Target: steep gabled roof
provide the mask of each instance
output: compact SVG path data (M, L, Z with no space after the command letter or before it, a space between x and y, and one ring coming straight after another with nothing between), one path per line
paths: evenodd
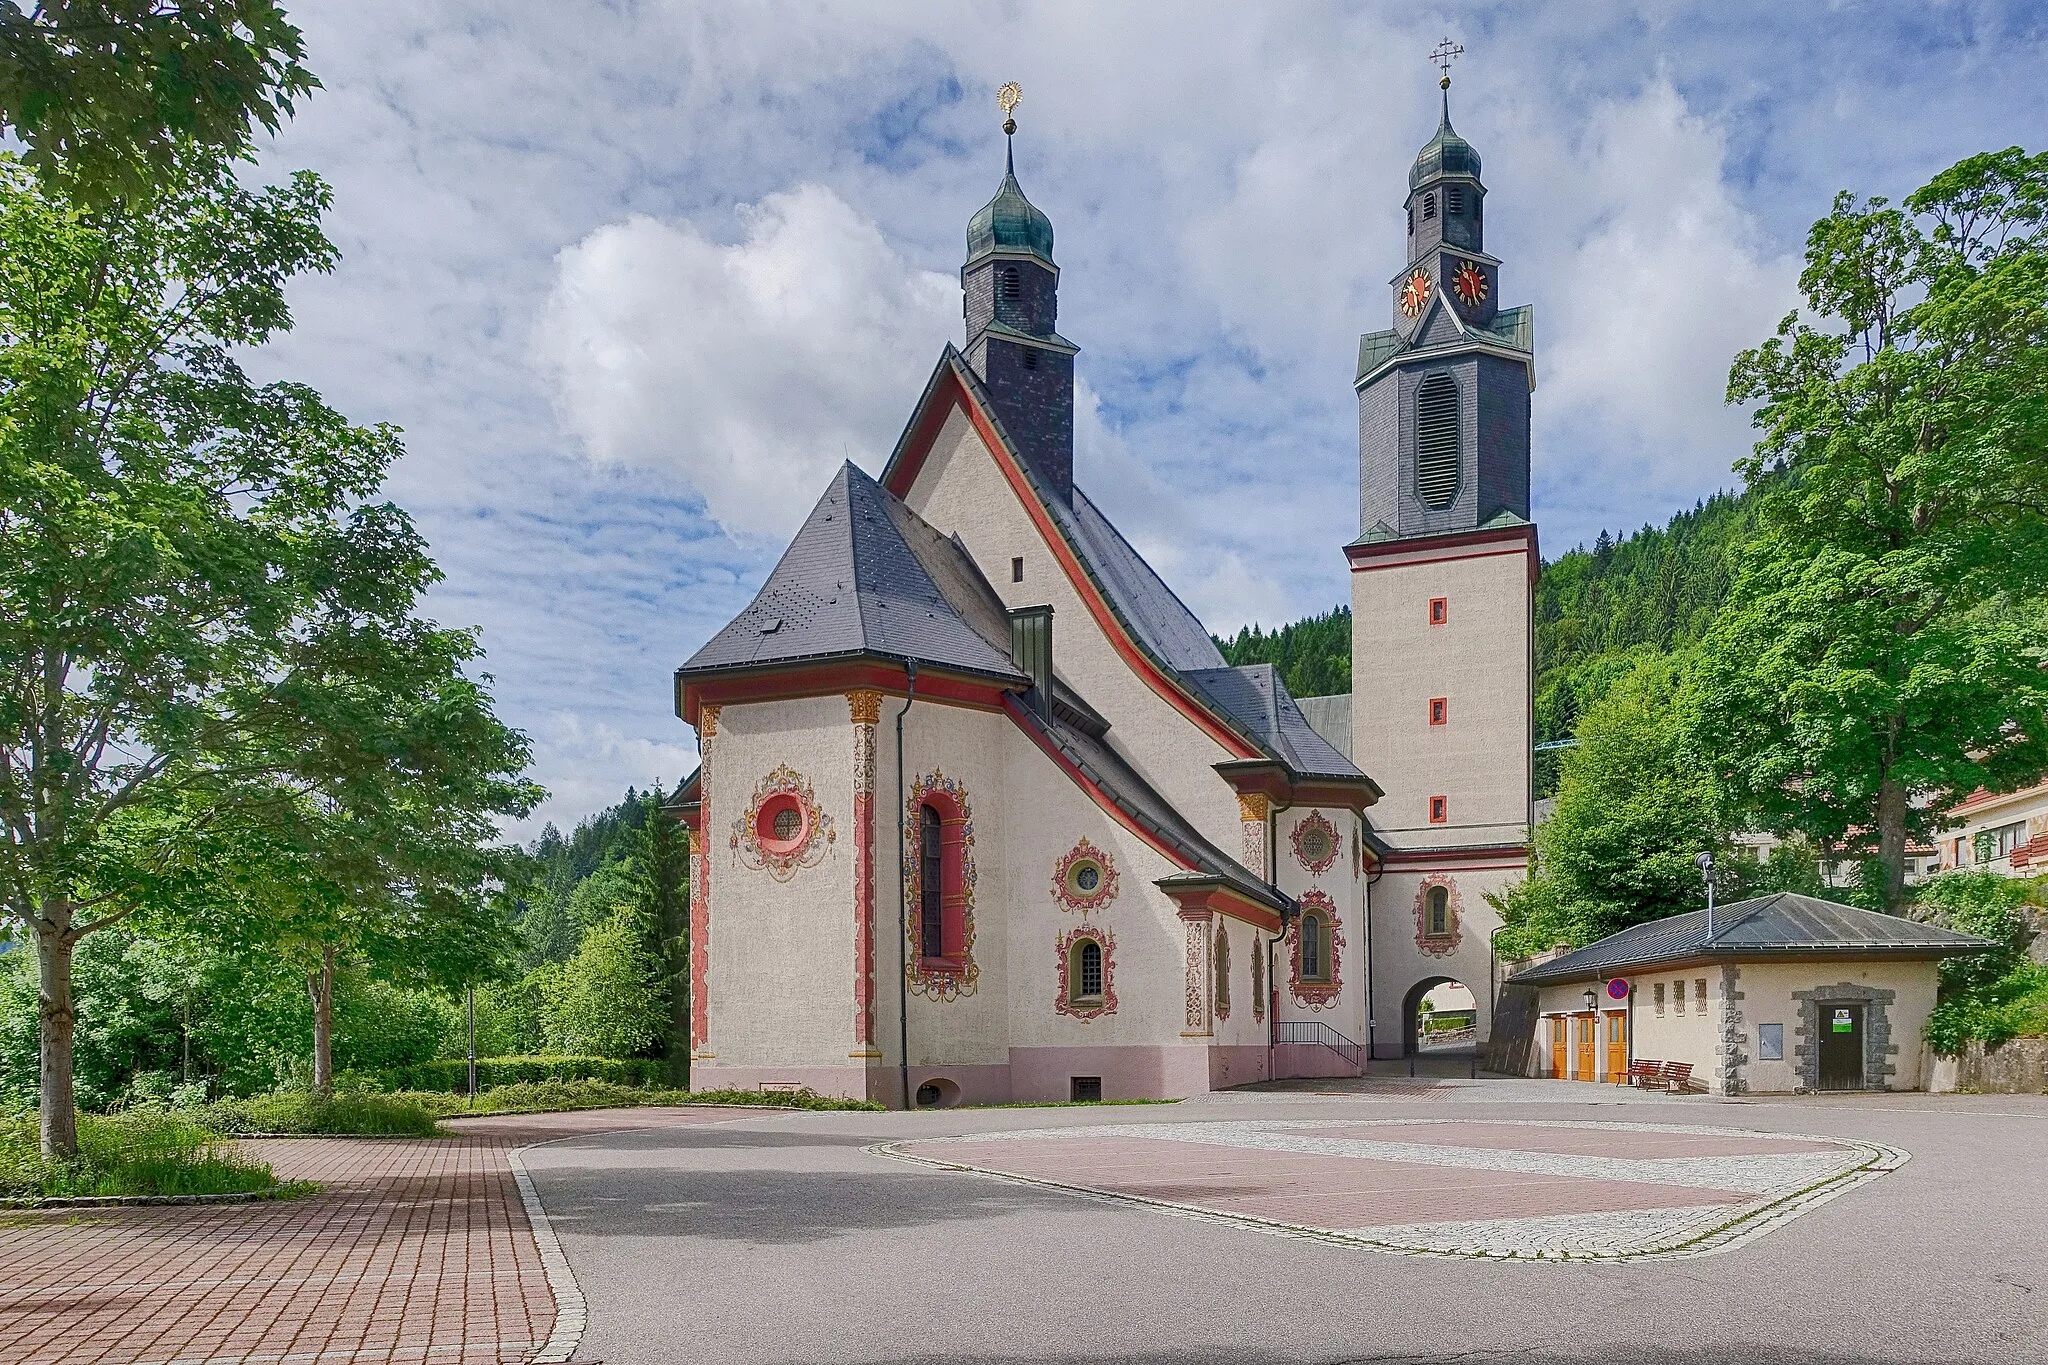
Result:
M1224 708L1292 771L1302 776L1356 778L1366 775L1310 725L1272 664L1190 670L1183 674L1216 704Z
M1705 910L1689 912L1625 929L1571 953L1514 974L1511 981L1539 985L1599 977L1627 969L1703 959L1724 959L1868 956L1922 960L1995 947L1985 939L1928 924L1793 893L1778 893L1717 908L1710 937Z
M753 668L835 657L866 655L905 660L1011 681L1029 682L1007 656L1007 622L998 603L992 620L985 599L994 595L966 555L849 462L843 465L752 602L683 665L682 675Z

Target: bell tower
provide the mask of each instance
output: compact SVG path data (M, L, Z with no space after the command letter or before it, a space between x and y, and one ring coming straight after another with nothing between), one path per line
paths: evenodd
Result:
M1005 116L1006 170L995 196L971 218L967 231L967 258L961 272L967 361L986 386L1001 424L1034 472L1061 500L1071 501L1073 480L1073 358L1078 348L1056 333L1058 268L1053 259L1053 230L1049 218L1026 198L1014 172L1014 109L1022 96L1018 85L1008 82L997 94Z
M1353 607L1352 757L1385 791L1369 816L1389 850L1372 896L1375 1056L1396 1058L1414 1046L1415 1002L1436 983L1457 980L1477 996L1481 1037L1490 1033L1489 936L1500 921L1485 897L1526 873L1531 790L1533 590L1539 557L1530 511L1530 407L1534 378L1532 310L1500 307L1500 261L1484 251L1485 190L1480 155L1451 126L1448 64L1460 50L1447 39L1432 57L1443 66L1440 124L1410 166L1406 198L1406 262L1391 280L1391 328L1361 336L1355 388L1359 404L1360 534L1348 547Z

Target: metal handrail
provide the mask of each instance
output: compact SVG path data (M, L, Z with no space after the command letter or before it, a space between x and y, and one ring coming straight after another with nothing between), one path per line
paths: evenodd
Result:
M1326 1024L1316 1021L1283 1021L1275 1020L1273 1040L1274 1044L1317 1045L1326 1047L1336 1053L1358 1073L1363 1074L1363 1047Z

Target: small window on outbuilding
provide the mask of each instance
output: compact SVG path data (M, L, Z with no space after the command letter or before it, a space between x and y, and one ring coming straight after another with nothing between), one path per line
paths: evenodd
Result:
M1673 1003L1675 1013L1682 1016L1686 1011L1686 982L1681 979L1675 983Z
M1666 995L1666 987L1664 983L1656 983L1653 989L1654 1011L1656 1016L1661 1017L1665 1015Z
M1706 979L1696 979L1695 984L1696 1013L1703 1015L1708 1012L1708 996Z

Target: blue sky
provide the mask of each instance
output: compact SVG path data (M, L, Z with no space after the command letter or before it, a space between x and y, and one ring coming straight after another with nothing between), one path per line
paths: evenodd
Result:
M325 87L265 151L265 171L315 168L334 184L339 270L295 287L296 331L254 359L256 371L310 381L353 418L403 426L409 452L390 489L423 523L447 576L431 607L440 620L481 627L503 715L533 735L548 817L568 825L635 783L672 782L695 765L691 732L670 714L671 671L745 602L842 457L878 469L944 342L957 340L964 223L1001 175L996 85L1021 81L1018 176L1057 227L1062 331L1081 346L1077 476L1216 631L1328 609L1348 595L1339 547L1355 533L1355 403L1349 386L1358 333L1388 325L1388 280L1400 267L1405 167L1435 126L1437 91L1425 54L1447 32L1468 48L1454 74L1453 121L1486 158L1488 249L1504 259L1502 303L1537 306L1535 512L1548 553L1668 515L1732 481L1748 423L1720 402L1729 358L1792 309L1803 234L1838 189L1899 197L1960 156L1995 146L2048 146L2048 7L1989 3L1374 6L1201 4L772 5L320 2L293 6Z

